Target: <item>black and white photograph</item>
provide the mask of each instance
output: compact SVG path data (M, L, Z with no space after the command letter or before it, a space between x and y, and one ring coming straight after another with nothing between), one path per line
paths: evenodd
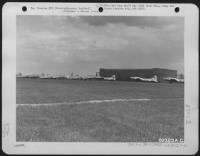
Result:
M180 143L184 143L184 31L184 17L179 16L84 16L64 16L42 15L16 15L16 142L117 142L165 142L168 138L173 142Z

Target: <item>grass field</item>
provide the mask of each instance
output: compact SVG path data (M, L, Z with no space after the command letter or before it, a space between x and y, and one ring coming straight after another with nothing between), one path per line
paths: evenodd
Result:
M153 83L147 83L108 81L66 80L28 79L20 78L22 79L17 79L17 104L27 104L25 105L17 105L17 129L16 136L17 141L62 141L69 142L74 141L97 142L157 142L159 138L183 138L184 134L184 84ZM147 101L143 100L139 101L116 101L100 101L103 100L110 100L113 99L150 99ZM90 103L91 100L99 100L99 103L94 101ZM77 104L82 101L89 101L81 104ZM47 104L52 102L52 105L39 105L42 104ZM59 103L67 103L65 104L57 104Z

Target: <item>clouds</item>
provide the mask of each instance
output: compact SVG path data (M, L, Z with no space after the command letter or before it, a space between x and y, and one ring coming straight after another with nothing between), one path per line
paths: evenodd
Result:
M28 73L32 72L41 73L39 72L60 73L67 73L73 72L81 74L91 74L96 72L100 67L127 68L139 68L158 67L178 69L181 73L183 70L183 57L184 51L183 47L184 31L183 27L184 19L181 17L108 17L102 16L94 17L78 16L74 17L60 16L17 16L17 71ZM28 62L30 62L31 70L27 61ZM34 61L38 66L34 66ZM27 63L25 67L23 62Z

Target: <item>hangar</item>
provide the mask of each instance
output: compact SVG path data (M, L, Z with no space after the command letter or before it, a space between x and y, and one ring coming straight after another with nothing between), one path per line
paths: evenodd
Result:
M144 78L151 78L155 75L157 75L158 81L158 82L162 82L164 81L163 78L166 77L171 77L176 78L177 76L177 70L166 69L160 68L140 69L114 69L104 68L100 68L99 71L99 75L102 77L110 77L114 75L116 76L116 80L125 81L129 81L130 79L130 77L136 76Z

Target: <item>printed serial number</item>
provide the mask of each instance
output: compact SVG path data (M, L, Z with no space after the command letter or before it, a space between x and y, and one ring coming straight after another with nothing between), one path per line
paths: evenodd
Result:
M181 137L180 139L174 138L159 138L158 142L159 141L161 143L183 143L184 141Z

